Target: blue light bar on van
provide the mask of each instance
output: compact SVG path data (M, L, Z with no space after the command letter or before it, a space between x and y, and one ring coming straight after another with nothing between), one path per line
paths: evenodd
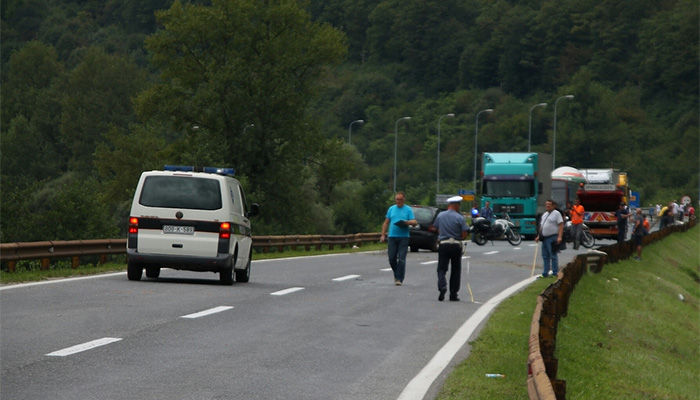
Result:
M228 175L233 176L235 173L235 169L233 168L206 167L194 166L165 165L164 170L167 171L193 172L198 172L213 173L223 175Z

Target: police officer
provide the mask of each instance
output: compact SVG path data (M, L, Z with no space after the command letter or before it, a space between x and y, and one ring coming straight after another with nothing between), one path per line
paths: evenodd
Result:
M449 301L459 301L458 292L460 288L461 274L462 240L466 238L468 229L465 218L460 212L462 196L454 196L448 199L448 207L447 211L439 213L434 224L438 231L438 238L439 242L437 271L439 295L438 300L443 302L447 289L447 284L446 275L448 268L448 264L451 263L452 269L450 275L449 287L450 293Z

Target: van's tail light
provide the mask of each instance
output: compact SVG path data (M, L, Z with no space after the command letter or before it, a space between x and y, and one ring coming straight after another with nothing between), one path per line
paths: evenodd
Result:
M138 218L134 217L130 217L129 220L128 232L131 234L135 234L138 233Z
M227 239L230 238L231 232L231 224L228 222L224 222L220 224L219 238Z
M435 226L434 225L430 225L432 226L429 226L428 231L432 233L437 233L437 230Z

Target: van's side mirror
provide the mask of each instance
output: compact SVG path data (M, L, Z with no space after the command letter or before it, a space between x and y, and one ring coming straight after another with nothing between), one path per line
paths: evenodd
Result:
M252 203L251 206L250 210L247 214L248 217L255 216L259 214L260 212L260 208L258 203Z

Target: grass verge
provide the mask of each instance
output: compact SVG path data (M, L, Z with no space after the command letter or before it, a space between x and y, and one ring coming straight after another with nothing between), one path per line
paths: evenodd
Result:
M559 366L557 378L567 381L567 399L699 399L700 395L700 251L699 227L686 232L672 235L645 248L642 261L631 260L605 265L601 274L586 274L572 293L567 316L559 321L555 354ZM437 399L527 399L527 362L529 329L537 297L553 280L537 280L528 288L503 302L491 316L476 340L470 343L472 347L469 357L456 368L444 384ZM485 378L486 373L506 374L505 378Z
M113 256L111 262L96 265L88 263L73 269L68 261L55 261L49 270L41 270L39 260L27 260L18 262L15 271L11 273L5 270L0 270L0 284L20 283L72 277L114 272L126 271L125 256ZM311 251L285 249L285 252L253 253L254 260L333 254L386 250L386 244L365 244L356 248L343 248L336 246L331 251L326 245L320 250L309 250Z

